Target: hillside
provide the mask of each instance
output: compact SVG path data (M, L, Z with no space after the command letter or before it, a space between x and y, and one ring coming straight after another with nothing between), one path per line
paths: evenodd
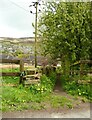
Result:
M30 43L35 41L34 37L30 37L18 38L5 37L0 37L0 42L4 42L17 43L25 42L27 43L31 42Z
M33 37L17 38L2 37L0 37L0 44L1 42L0 51L0 58L7 59L23 59L25 61L34 61L34 56L35 42L35 38ZM37 55L38 61L42 61L40 60L44 58L41 56L40 42L38 42L37 42ZM38 40L39 41L39 37Z

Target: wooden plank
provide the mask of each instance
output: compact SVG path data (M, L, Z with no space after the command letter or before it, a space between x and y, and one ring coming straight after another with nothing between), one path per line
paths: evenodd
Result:
M73 66L77 65L81 63L82 64L88 64L86 63L92 64L92 60L82 60L78 61L71 65L70 67Z
M71 65L70 66L70 67L73 66L80 64L80 61L78 61L76 62Z
M0 87L3 86L1 87L6 86L13 87L17 87L17 84L10 84L2 83L1 85L0 83Z
M32 80L28 80L24 82L25 85L30 84L36 84L40 82L40 80L34 80L36 79Z
M79 62L86 64L87 63L92 64L92 60L82 60Z
M3 76L20 76L20 72L3 72L1 73L0 74Z
M80 72L80 70L70 70L70 72ZM83 72L88 72L86 73L92 72L92 70L83 70Z
M19 64L20 62L20 60L7 59L0 59L0 63L12 63Z
M36 73L36 70L34 69L27 69L26 71L28 76L29 75L31 74L31 75Z

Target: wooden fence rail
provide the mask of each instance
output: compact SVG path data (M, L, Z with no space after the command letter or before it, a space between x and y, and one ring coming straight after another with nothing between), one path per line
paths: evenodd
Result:
M20 76L20 72L3 72L1 73L0 74L3 76Z
M8 59L0 59L0 63L10 63L19 64L20 66L20 71L18 72L2 72L1 75L4 76L19 76L20 78L19 82L20 84L24 81L23 80L22 72L24 72L24 62L22 60L18 60Z
M70 74L80 74L81 78L83 74L87 74L88 73L92 74L92 69L88 70L84 70L84 66L85 64L89 64L92 65L92 60L81 60L76 62L70 66L71 70L70 69ZM78 70L80 72L76 72L78 71L76 70L73 70L74 65L75 67L76 65L80 65L80 70Z
M19 64L20 62L20 60L7 59L1 59L0 62L3 63L10 63Z

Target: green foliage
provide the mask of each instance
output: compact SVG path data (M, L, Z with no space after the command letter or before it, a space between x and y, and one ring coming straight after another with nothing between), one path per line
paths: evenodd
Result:
M92 101L92 93L91 89L92 85L88 84L82 84L84 83L80 84L78 82L78 77L75 77L75 80L73 76L73 79L72 78L71 76L71 78L72 80L71 81L66 81L64 85L64 89L70 94L74 95L83 96L91 101ZM87 78L86 79L87 81ZM77 79L77 80L76 81L76 79ZM85 80L84 79L84 81L85 81Z
M63 71L62 67L57 67L56 69L56 73L63 73Z
M3 87L2 90L3 94L2 95L2 110L5 111L9 110L9 109L13 110L11 109L15 110L19 110L19 108L23 108L21 106L23 105L21 104L25 102L27 97L25 96L27 96L27 92L23 89L10 87L9 86L7 87Z
M17 77L11 76L13 77L8 76L4 76L0 79L2 79L2 83L11 84L18 84L19 82L19 77Z
M30 89L33 94L36 93L42 93L46 91L48 92L52 92L53 88L53 81L49 80L51 79L49 78L45 75L43 75L42 77L41 75L40 82L41 83L31 85L30 88Z
M47 104L53 108L67 107L71 109L73 108L73 105L72 100L64 96L58 95L53 94L53 88L55 84L56 77L56 73L54 72L53 72L47 77L46 75L42 75L41 78L41 80L39 84L31 85L27 88L20 85L16 87L4 86L2 88L2 111L11 111L18 110L18 111L26 109L32 109L37 110L46 109L48 107ZM78 84L78 80L79 76L72 77L72 76L67 75L67 76L62 74L61 79L62 80L64 81L64 88L68 93L77 96L75 95L83 96L82 101L84 102L88 101L86 100L88 99L92 101L92 93L90 89L92 86L88 85L80 85ZM9 78L10 77L6 77L3 79L5 84L11 83L15 84L18 79L17 77L13 77ZM89 79L89 77L87 76L83 76L85 80ZM15 78L15 80L13 79Z
M33 94L30 90L29 88L25 88L21 85L18 87L13 87L15 88L11 87L7 86L9 87L3 87L2 90L3 94L2 95L2 111L7 111L11 110L9 111L16 110L31 109L29 108L34 109L37 107L37 102L38 104L38 108L36 109L41 109L41 105L40 104L44 99L44 97L48 95L48 96L50 95L46 93L44 94L39 93L37 94Z
M2 90L3 94L2 95L2 109L3 113L5 111L16 111L14 110L18 111L26 109L30 109L37 110L46 109L48 107L47 104L51 105L49 107L51 106L51 108L59 108L63 106L68 106L66 107L71 108L73 107L72 103L72 101L65 97L61 96L53 95L53 94L46 91L46 92L41 93L41 92L34 94L33 95L33 91L32 93L29 88L24 88L23 86L15 87L11 87L7 86L9 87L3 87ZM71 105L72 107L70 107Z
M52 86L53 88L56 82L56 72L51 72L49 76L48 76L52 83Z
M52 2L48 2L45 7L46 9L41 18L39 22L39 32L41 36L43 44L42 42L42 44L44 55L50 54L53 59L58 58L62 59L60 60L65 60L67 59L73 62L80 59L80 58L85 59L91 57L89 56L91 45L91 24L91 19L92 21L91 14L91 2L58 2L60 3Z
M73 105L71 100L65 97L61 96L55 96L55 95L51 97L51 103L52 107L56 108L60 108L62 105L62 107L67 106L69 108L73 108Z
M18 84L19 82L19 77L14 76L10 77L12 76L4 76L0 78L2 81L2 83L10 84L8 83L14 84ZM4 68L6 69L1 69L1 72L7 72L5 73L10 72L19 72L19 68Z
M12 68L8 68L0 69L1 72L19 72L19 68L13 68L13 66L12 64Z

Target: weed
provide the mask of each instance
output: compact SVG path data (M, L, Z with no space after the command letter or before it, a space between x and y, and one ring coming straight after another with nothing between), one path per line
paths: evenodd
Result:
M83 96L91 101L92 101L92 93L91 89L92 85L88 84L80 84L76 81L79 81L75 79L79 77L74 76L76 77L74 78L73 76L72 81L66 81L63 87L64 87L64 88L69 94L74 95ZM86 78L85 78L86 80L88 79ZM85 76L84 75L84 77L85 77Z
M67 107L71 109L73 108L73 104L69 102L65 104L67 105Z
M46 92L51 92L53 90L53 86L54 86L52 81L45 75L43 75L42 77L41 75L40 82L41 83L31 85L30 87L30 91L34 94Z
M39 104L35 103L31 105L30 108L34 110L40 110L45 109L45 106L41 104ZM35 105L34 106L34 104L35 104Z
M66 98L67 97L57 96L52 96L51 101L51 103L52 107L57 108L62 107L60 106L64 107L67 103L67 106L71 105L72 107L72 101Z
M18 84L19 82L19 77L15 77L11 76L13 77L6 76L8 77L4 76L6 77L2 77L2 83L10 84L8 83L14 84Z

